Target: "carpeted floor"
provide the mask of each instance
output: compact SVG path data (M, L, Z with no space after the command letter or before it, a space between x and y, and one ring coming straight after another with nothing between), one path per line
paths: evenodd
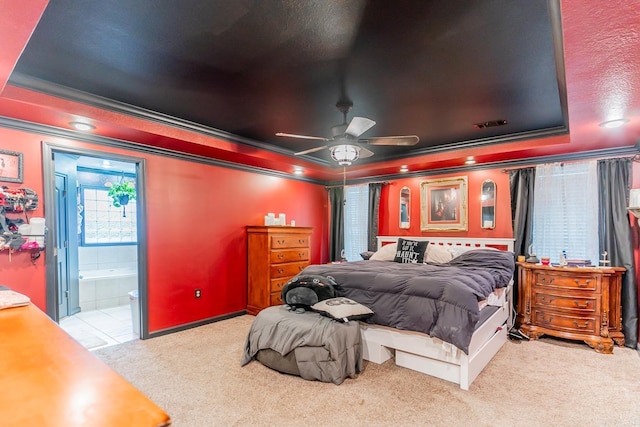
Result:
M396 366L390 361L382 365L366 363L364 371L357 379L347 379L341 386L309 381L272 371L255 361L244 367L239 366L246 336L254 317L247 315L184 331L143 341L134 341L94 351L97 356L117 371L167 411L176 427L337 425L343 426L640 426L640 358L637 350L615 347L613 355L598 354L583 344L547 338L529 342L507 342L466 392L456 385Z

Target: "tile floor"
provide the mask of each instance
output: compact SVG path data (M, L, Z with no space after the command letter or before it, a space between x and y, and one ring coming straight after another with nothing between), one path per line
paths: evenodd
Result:
M93 350L133 340L138 339L138 335L133 333L132 326L131 306L129 304L120 306L85 312L81 312L73 316L67 317L60 321L60 326L75 339L90 350Z

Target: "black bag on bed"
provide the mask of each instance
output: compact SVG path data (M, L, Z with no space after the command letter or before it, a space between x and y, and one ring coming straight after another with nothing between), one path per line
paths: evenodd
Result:
M312 305L324 300L336 297L335 287L337 284L333 278L320 275L298 275L289 280L282 289L281 295L283 303L287 304L295 309L298 308L309 309Z

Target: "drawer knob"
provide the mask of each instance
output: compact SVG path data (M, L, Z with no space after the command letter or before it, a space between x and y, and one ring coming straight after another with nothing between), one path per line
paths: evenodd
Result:
M284 273L285 270L281 268L278 268L278 272L280 273Z
M575 321L573 322L576 328L581 329L588 329L589 327L590 322L588 321L584 321L584 325L579 324L579 322L577 321Z
M280 259L284 259L284 255L282 254L278 254L278 258Z
M279 245L283 245L285 242L285 240L277 240L277 242Z
M301 252L300 251L299 256L300 258L304 258L305 257L305 253Z
M582 284L579 279L574 279L574 281L578 287L584 288L589 286L591 280L589 279L585 280Z
M554 318L553 316L549 316L548 320L547 318L546 320L544 317L543 315L541 320L543 324L551 324L553 322Z
M540 301L544 303L551 303L551 302L556 299L554 297L550 297L545 295L543 295L540 297Z
M303 266L298 266L299 271L301 271L306 267Z
M580 301L574 300L574 303L578 309L579 308L584 309L589 308L590 302L591 301L585 301L581 303Z

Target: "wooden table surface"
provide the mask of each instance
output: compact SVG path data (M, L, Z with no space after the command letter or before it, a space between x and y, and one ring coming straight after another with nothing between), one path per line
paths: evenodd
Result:
M0 384L2 396L0 400L0 425L9 426L165 426L170 425L170 418L165 412L127 381L74 340L44 313L35 306L31 305L0 310Z

